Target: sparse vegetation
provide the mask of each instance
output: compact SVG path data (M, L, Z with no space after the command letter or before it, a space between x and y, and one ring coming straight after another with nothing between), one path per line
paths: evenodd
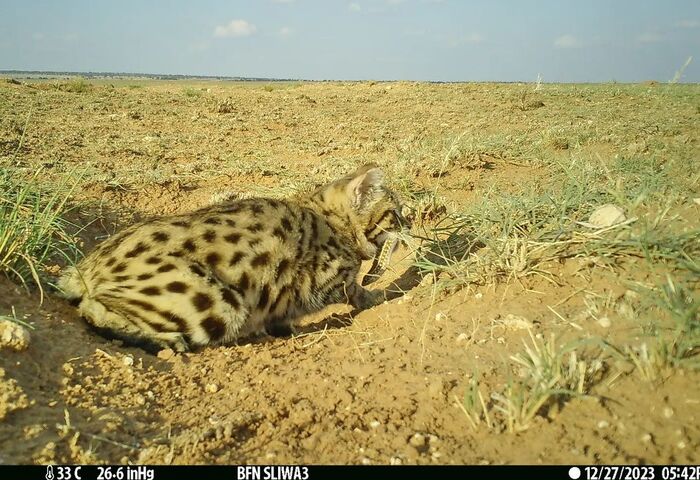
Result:
M488 429L505 430L511 433L521 432L528 429L537 415L546 415L549 408L564 402L567 398L588 393L594 381L599 380L604 367L599 355L585 361L578 351L584 344L580 341L562 346L558 345L553 334L546 340L536 338L529 329L530 343L524 342L524 351L509 357L514 364L508 370L507 379L503 388L486 396L489 400L485 401L478 381L474 376L470 381L463 400L463 409L472 427L476 428L483 423Z
M43 297L42 282L42 270L49 259L73 259L76 253L74 241L67 232L69 224L64 217L67 210L66 203L76 179L68 177L65 184L57 186L50 191L40 186L38 179L42 172L40 168L27 178L19 174L15 169L5 167L0 170L0 272L11 275L25 285L32 282L39 287Z

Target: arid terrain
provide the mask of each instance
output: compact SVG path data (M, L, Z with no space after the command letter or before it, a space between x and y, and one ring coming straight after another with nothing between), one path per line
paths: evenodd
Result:
M700 85L648 83L635 85L356 83L289 83L92 80L0 80L0 164L2 175L0 240L10 221L28 210L15 192L30 184L38 205L57 198L51 248L11 251L0 241L0 326L22 330L0 340L0 463L191 463L476 464L698 463L700 459ZM193 210L231 194L286 197L336 178L369 161L382 166L392 187L403 197L413 222L412 240L393 257L392 267L378 283L397 298L352 317L343 305L303 319L298 334L290 338L266 338L184 354L162 351L156 356L96 335L51 286L63 268L120 228L148 216ZM614 215L591 215L605 204Z

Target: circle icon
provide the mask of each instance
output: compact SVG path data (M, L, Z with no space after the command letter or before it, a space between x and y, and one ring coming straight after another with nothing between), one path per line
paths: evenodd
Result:
M574 466L569 469L568 473L569 477L573 480L575 480L579 479L581 475L581 471L580 468Z

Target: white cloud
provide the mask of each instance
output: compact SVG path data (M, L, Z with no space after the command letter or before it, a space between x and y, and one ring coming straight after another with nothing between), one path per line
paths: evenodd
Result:
M280 28L277 34L284 37L292 35L294 32L295 31L291 28L287 26L283 26L285 27Z
M574 35L570 34L566 34L559 37L554 40L554 46L557 48L578 48L582 46L582 43Z
M646 32L636 37L637 43L657 43L662 41L663 37L659 33L653 32Z
M680 28L699 28L700 26L700 21L696 20L683 20L676 23L676 26Z
M257 27L245 20L239 19L235 19L225 25L216 27L214 31L214 36L219 37L243 37L252 35L257 32Z
M362 9L359 3L353 2L352 2L348 5L348 9L353 12L360 12Z

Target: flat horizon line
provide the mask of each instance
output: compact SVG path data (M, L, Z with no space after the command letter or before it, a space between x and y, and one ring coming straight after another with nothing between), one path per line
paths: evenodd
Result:
M36 75L95 78L140 79L169 80L222 80L246 82L368 82L386 83L397 82L408 82L442 84L475 83L494 83L513 84L518 83L535 84L539 81L517 80L445 80L381 79L370 78L360 79L319 79L297 78L240 76L149 73L99 71L80 71L0 69L0 76L15 75ZM673 84L673 82L651 79L636 81L617 81L612 79L607 81L542 81L538 83L547 84L642 84L648 83ZM700 83L698 82L679 82L688 85Z

